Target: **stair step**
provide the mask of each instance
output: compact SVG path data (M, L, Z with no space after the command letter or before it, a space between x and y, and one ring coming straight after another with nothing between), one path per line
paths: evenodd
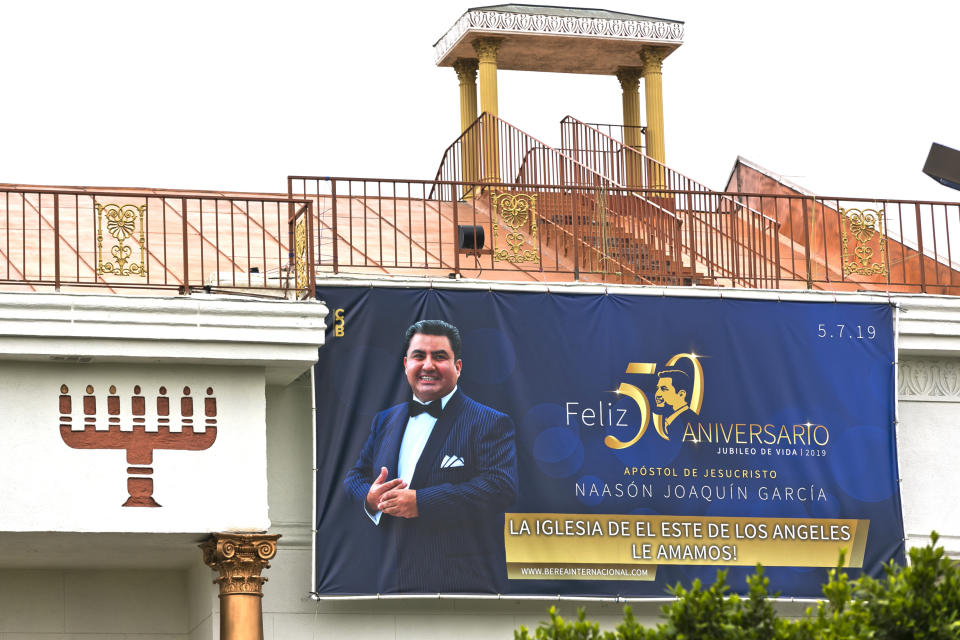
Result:
M569 198L563 202L542 199L539 208L540 218L564 229L572 235L575 230L578 241L595 251L599 251L606 257L620 264L626 272L635 274L632 280L642 283L670 286L714 286L714 279L698 273L693 267L677 264L677 260L663 249L652 247L634 232L622 227L623 219L614 212L602 219L595 218L587 207L583 214L566 213L570 208ZM577 229L572 229L576 219Z

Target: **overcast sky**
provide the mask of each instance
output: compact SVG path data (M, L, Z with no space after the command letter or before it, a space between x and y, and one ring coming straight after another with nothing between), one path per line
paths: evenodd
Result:
M283 191L287 174L432 178L446 146L459 134L458 85L453 69L435 67L432 46L470 5L436 1L378 2L35 2L0 0L2 91L0 98L0 182ZM738 154L822 195L960 200L960 193L938 185L920 172L932 141L960 149L960 2L919 0L908 3L809 0L805 2L686 0L589 0L593 6L685 21L685 43L663 63L667 164L712 188L722 188ZM500 116L548 143L559 143L559 119L568 114L587 121L621 123L620 89L616 78L523 72L499 72Z

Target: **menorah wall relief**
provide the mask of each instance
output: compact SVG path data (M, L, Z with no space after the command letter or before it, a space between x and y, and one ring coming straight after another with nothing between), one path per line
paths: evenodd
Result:
M206 388L206 396L202 398L204 431L196 431L195 426L195 402L190 387L184 387L179 400L179 413L171 411L171 399L165 386L159 387L159 393L156 397L156 412L147 412L147 401L139 385L133 387L133 394L129 399L129 414L132 430L123 430L121 422L121 399L114 384L109 387L108 395L97 397L93 385L87 385L81 398L83 430L73 430L73 416L74 398L65 384L60 387L59 405L61 438L69 447L77 449L126 449L128 497L122 507L161 507L153 498L153 478L149 477L152 473L153 451L158 449L196 451L208 449L217 438L217 405L212 388ZM100 424L98 429L98 402L106 402L106 425ZM156 431L147 431L147 420L156 420ZM171 427L179 421L182 431L172 431Z

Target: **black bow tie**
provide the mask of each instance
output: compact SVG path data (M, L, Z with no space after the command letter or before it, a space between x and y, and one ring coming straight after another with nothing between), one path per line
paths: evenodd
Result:
M412 418L426 412L435 418L439 418L442 411L442 401L438 399L427 404L423 404L414 400L410 400L408 403L409 416Z

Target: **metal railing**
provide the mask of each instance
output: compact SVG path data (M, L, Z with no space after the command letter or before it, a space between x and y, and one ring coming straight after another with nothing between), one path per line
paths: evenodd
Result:
M0 187L0 287L64 290L92 287L118 292L138 289L186 293L198 289L310 297L317 272L380 274L406 273L535 281L572 279L651 285L703 285L760 288L891 291L960 295L960 203L757 193L623 186L539 143L518 137L507 180L456 181L290 176L287 197L168 191ZM564 179L549 182L553 170Z
M295 294L302 297L311 295L314 281L312 201L260 196L231 196L208 192L71 189L0 186L0 285L23 287L31 290L97 287L113 291L141 289L185 294L195 289L258 292L275 296Z
M434 181L463 183L510 182L517 184L558 185L606 185L612 187L629 186L616 175L605 172L584 162L575 155L566 153L547 144L494 115L483 113L445 150Z
M680 266L681 227L679 219L658 200L636 190L626 189L624 185L533 137L495 116L484 113L446 150L437 173L436 181L445 191L436 195L446 201L453 197L469 199L479 194L492 182L542 190L541 202L548 204L567 191L584 201L577 208L594 212L584 224L596 225L598 232L578 236L578 242L590 243L601 265L608 265L612 274L630 268L618 262L617 251L611 251L608 242L645 247L660 260ZM548 222L559 225L568 234L574 234L569 214L548 217ZM644 213L656 209L656 216Z
M960 294L960 220L960 204L929 202L661 189L630 189L608 185L532 184L527 180L495 183L297 176L290 178L291 196L314 201L316 239L314 260L321 270L338 273L446 275L531 280L572 279L654 285L703 285L760 288L894 291ZM659 199L688 202L680 212L655 204ZM484 243L478 251L469 240L477 227L483 230ZM750 215L733 215L722 207L734 201ZM458 235L460 226L470 227L465 249Z
M748 229L765 229L775 234L778 222L729 195L723 195L651 158L591 125L567 115L561 122L562 146L568 155L599 174L607 176L621 184L651 193L660 204L688 223L683 229L684 237L682 244L688 262L703 264L712 277L731 277L736 282L743 273L776 274L769 262L748 269L740 263L745 256L775 259L775 251L757 256L755 243L759 240L754 234L744 232ZM698 236L704 236L702 226L710 226L711 242L697 242ZM776 278L763 275L762 286L776 286ZM726 251L716 251L717 243L727 245ZM755 286L749 277L739 285Z
M551 147L494 116L483 114L446 150L436 180L461 181L467 177L481 182L495 179L519 185L557 184L562 188L577 188L581 194L608 194L594 199L583 208L594 210L593 223L610 232L590 236L598 242L593 247L603 255L611 254L606 240L640 246L674 265L681 271L708 273L710 278L727 278L737 287L777 287L776 221L726 196L722 196L570 116L561 121L562 146L566 153ZM661 210L656 217L636 214L652 207ZM604 259L616 272L615 259ZM730 247L720 252L719 245Z
M642 153L645 153L646 145L644 144L646 133L646 126L633 126L603 123L584 123L585 125L597 130L609 137L618 140ZM568 152L562 146L561 150Z
M478 277L491 272L511 272L516 279L550 279L550 274L567 274L572 278L661 285L710 284L721 277L738 286L774 286L777 275L775 220L757 225L741 218L727 218L735 227L725 236L717 233L707 214L679 217L655 202L663 194L647 194L611 185L532 184L527 180L508 182L456 182L302 176L289 178L291 197L313 199L317 216L313 226L317 231L315 264L331 272L382 273L413 271L424 275L451 274ZM686 241L703 251L732 256L723 274L706 263L691 263L681 245ZM485 242L478 252L459 238L460 227L481 228ZM729 233L737 234L752 251L730 251ZM711 203L698 193L705 208L715 206L719 196Z
M730 193L731 197L779 222L780 283L795 287L830 290L863 290L960 295L960 203L925 201L755 193Z

